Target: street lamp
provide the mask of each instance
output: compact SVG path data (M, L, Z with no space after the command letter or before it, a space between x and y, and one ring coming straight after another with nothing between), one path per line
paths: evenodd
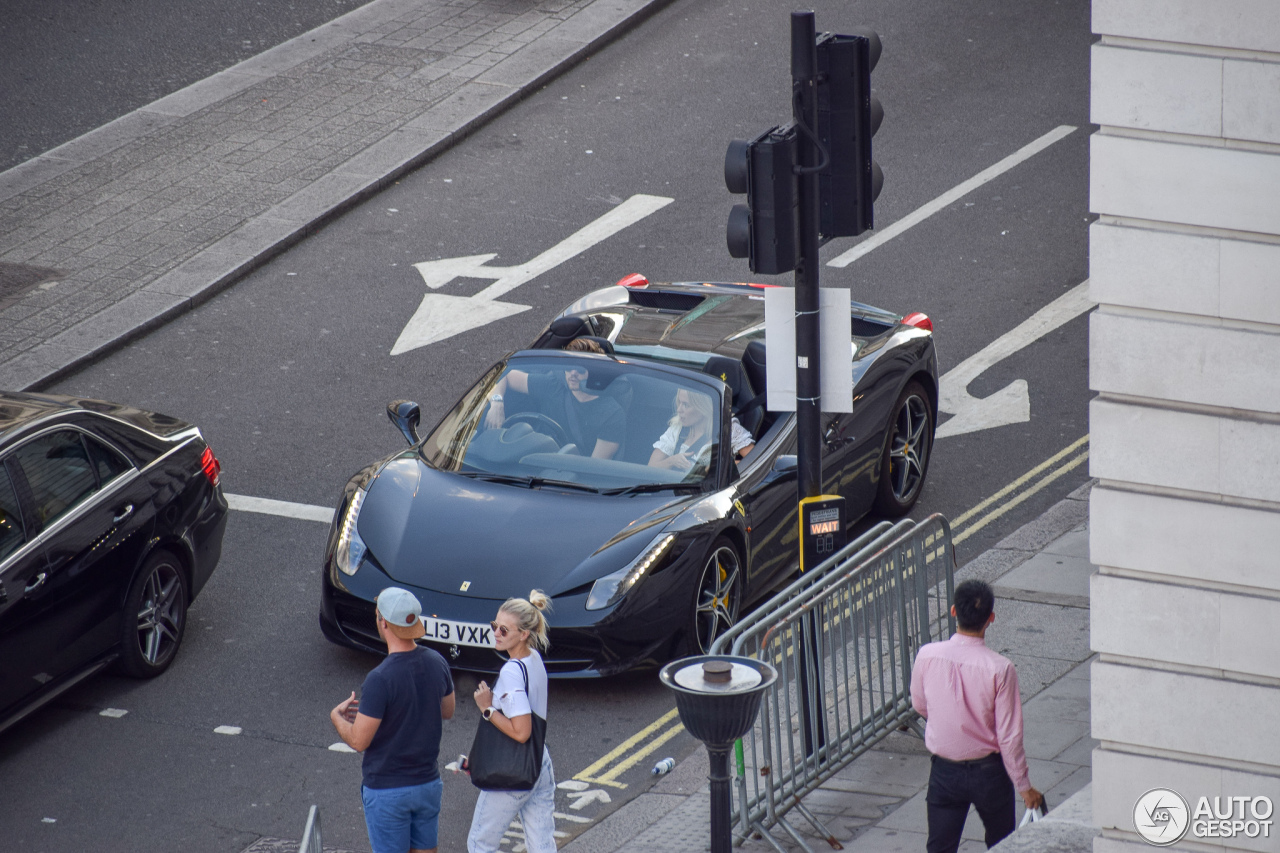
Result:
M750 658L721 655L708 655L680 659L667 664L660 672L660 681L675 693L679 716L684 727L706 746L710 761L709 775L711 799L710 817L711 853L731 853L729 753L734 742L749 732L755 720L763 694L776 681L777 672L770 664Z

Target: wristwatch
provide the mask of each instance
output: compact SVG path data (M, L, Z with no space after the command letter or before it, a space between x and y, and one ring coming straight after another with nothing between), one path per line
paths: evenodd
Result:
M495 393L490 396L489 400L492 402L503 402L503 395L499 393Z
M494 713L496 709L491 706L482 711L482 716L484 720L489 721Z

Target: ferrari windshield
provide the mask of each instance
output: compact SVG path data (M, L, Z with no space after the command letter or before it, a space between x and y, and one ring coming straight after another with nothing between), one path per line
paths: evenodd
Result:
M470 476L530 486L553 485L602 491L703 484L715 473L721 436L723 397L712 386L671 372L592 353L522 354L488 372L421 444L420 452L432 466Z

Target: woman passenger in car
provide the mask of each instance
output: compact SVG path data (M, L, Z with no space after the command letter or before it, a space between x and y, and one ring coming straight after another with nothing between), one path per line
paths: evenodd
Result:
M578 446L580 452L589 447L593 458L611 459L617 452L625 435L625 415L619 403L612 398L590 393L585 386L589 372L584 364L575 364L560 375L553 373L534 373L513 369L498 381L490 398L490 406L485 418L486 428L500 428L505 420L504 396L509 390L530 395L541 413L551 418L563 427ZM587 338L576 338L565 347L566 351L605 354L599 344Z
M685 471L690 469L698 458L718 437L713 434L714 422L712 397L700 392L681 388L673 399L675 412L666 431L653 445L654 449L648 462L649 466ZM737 459L745 457L754 446L754 438L734 417L731 424L731 442Z

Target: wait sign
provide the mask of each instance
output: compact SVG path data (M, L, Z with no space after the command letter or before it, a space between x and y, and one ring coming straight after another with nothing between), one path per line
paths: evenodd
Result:
M844 497L832 495L820 495L802 499L799 506L801 546L800 565L801 572L817 566L847 545L845 503Z

